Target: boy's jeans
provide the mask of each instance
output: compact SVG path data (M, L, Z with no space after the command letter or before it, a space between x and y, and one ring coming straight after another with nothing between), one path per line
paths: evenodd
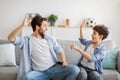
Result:
M61 78L65 78L65 80L76 80L80 70L77 66L73 65L69 65L65 67L63 67L59 64L57 64L48 69L44 71L32 71L30 72L25 76L26 80L48 80Z

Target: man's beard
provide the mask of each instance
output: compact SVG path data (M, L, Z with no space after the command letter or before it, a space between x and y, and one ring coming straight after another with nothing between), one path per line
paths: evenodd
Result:
M45 37L44 33L39 29L38 34L39 32L39 34L43 39Z

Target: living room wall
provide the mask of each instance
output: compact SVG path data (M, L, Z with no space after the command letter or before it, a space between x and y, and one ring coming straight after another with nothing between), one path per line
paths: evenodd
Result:
M64 25L65 23L66 18L69 18L70 20L70 25L73 27L78 27L83 19L86 18L95 18L96 22L99 24L104 24L109 27L109 28L111 32L111 39L113 39L119 48L120 46L120 38L118 35L120 28L120 8L120 0L0 0L0 11L1 9L0 18L1 19L0 26L0 39L7 39L8 34L19 25L20 25L24 18L26 13L38 13L43 16L46 17L51 14L53 13L57 15L58 15L59 18L56 24L56 26L59 25Z

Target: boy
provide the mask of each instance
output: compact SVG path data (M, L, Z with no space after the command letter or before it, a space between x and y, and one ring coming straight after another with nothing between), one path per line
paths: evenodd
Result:
M86 20L84 19L80 27L80 39L79 39L81 43L85 46L85 49L83 50L74 44L71 45L71 49L75 49L75 50L79 51L82 56L80 60L79 66L80 68L80 72L78 78L80 80L102 80L102 77L101 76L103 73L102 60L104 59L106 52L104 45L102 43L102 39L103 41L106 37L107 39L108 33L109 35L108 28L103 25L97 25L94 27L93 28L93 32L91 36L92 38L92 40L88 40L84 39L83 28L86 24Z

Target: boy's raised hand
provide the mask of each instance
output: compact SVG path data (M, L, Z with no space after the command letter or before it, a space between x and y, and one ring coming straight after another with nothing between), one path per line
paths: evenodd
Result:
M80 28L82 28L86 26L87 22L87 20L85 19L83 19L82 24L81 23Z

